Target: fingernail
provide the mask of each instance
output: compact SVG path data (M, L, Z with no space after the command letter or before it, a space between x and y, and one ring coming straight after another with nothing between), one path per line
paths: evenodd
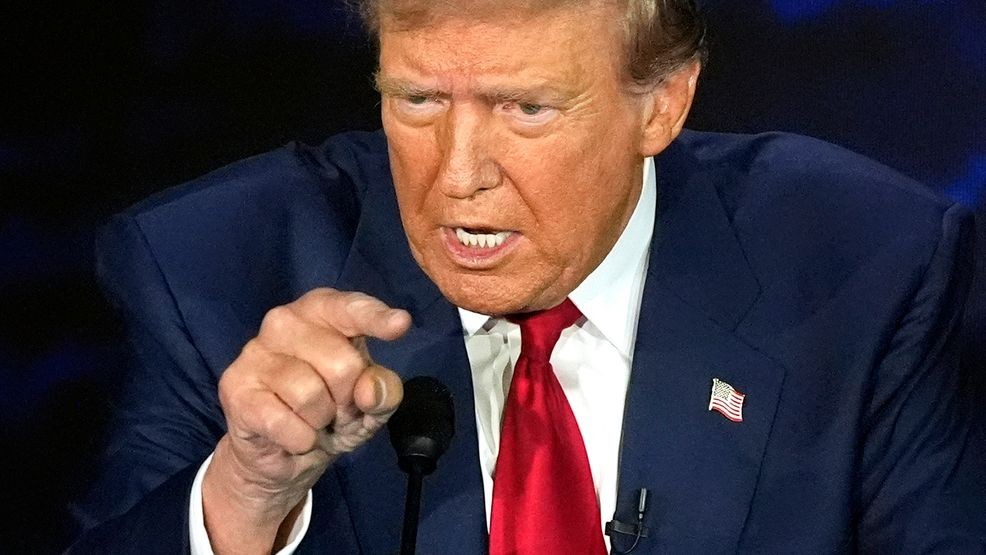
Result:
M374 381L375 406L376 410L382 409L386 400L386 385L384 381L381 377L375 377L373 381Z

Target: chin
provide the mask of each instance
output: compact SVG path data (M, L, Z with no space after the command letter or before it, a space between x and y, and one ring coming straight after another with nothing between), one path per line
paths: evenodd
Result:
M477 313L494 316L525 312L552 307L563 301L568 292L560 294L557 299L550 298L559 287L564 273L558 274L552 267L536 262L521 265L517 261L494 270L483 272L467 270L445 261L443 254L416 250L412 246L412 253L425 273L437 286L445 298L458 307Z
M530 294L525 294L523 288L518 287L516 282L506 278L494 276L459 275L448 276L435 280L443 295L454 305L470 311L488 315L497 316L523 311L530 302Z
M498 316L515 312L521 309L523 304L499 291L489 290L478 291L474 289L467 289L460 286L447 288L439 286L445 297L456 306L474 312L494 316Z

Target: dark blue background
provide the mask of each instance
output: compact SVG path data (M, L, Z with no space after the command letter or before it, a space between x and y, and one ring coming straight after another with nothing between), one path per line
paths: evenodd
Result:
M108 216L152 192L193 177L225 163L298 139L313 143L341 129L378 127L377 99L367 78L374 65L370 46L355 20L331 1L302 0L59 2L8 2L0 11L0 89L6 92L0 106L0 458L0 501L7 516L0 520L0 552L46 553L61 550L72 531L66 504L84 488L103 433L121 366L120 326L100 296L91 274L93 232ZM705 0L713 35L712 53L689 126L701 129L746 132L780 129L813 135L851 148L890 165L986 215L986 3L981 0ZM983 279L979 278L966 320L967 369L983 369L986 322ZM985 221L980 224L980 269L986 256Z

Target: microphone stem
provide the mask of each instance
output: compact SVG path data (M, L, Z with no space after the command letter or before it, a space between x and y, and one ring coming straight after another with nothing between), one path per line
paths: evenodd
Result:
M404 519L402 533L400 555L415 555L416 538L418 527L423 474L417 469L412 469L408 474L408 484L404 515Z

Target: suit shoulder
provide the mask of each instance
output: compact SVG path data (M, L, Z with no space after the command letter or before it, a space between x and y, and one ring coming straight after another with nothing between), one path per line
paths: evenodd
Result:
M237 162L185 184L163 191L131 207L103 232L99 256L121 261L107 280L125 280L136 264L154 264L153 273L160 274L180 309L199 310L203 296L245 310L241 321L255 321L265 308L284 303L315 287L333 285L346 261L361 214L362 197L370 187L390 187L385 142L378 133L350 133L331 138L318 148L294 143L271 152ZM133 256L133 249L145 249L146 256Z
M361 200L370 186L389 186L385 141L379 133L355 132L334 136L318 147L293 142L278 149L233 163L186 183L158 193L128 209L125 214L133 218L151 245L174 246L177 242L182 248L215 249L227 247L234 238L244 241L246 246L279 243L304 227L325 233L327 237L343 240L351 238L361 211Z
M967 234L971 217L964 208L939 196L915 181L883 165L839 147L814 139L782 133L743 136L688 132L667 161L666 182L672 191L711 184L762 292L761 305L773 307L768 312L786 325L806 317L856 280L875 275L906 292L915 290L936 253L963 246L946 246L947 238Z
M913 233L929 233L937 237L943 215L956 204L941 197L920 183L884 165L843 148L817 139L786 133L767 133L756 135L742 135L689 132L682 136L682 149L674 154L672 164L679 168L698 168L702 175L716 180L716 188L725 207L736 224L779 220L802 229L828 225L834 234L842 228L848 235L855 232L898 233L903 230Z
M317 193L341 193L344 188L347 193L361 197L367 186L386 170L386 142L380 132L350 132L331 137L317 148L296 141L277 149L234 162L187 182L159 192L131 206L125 213L135 217L167 207L171 209L218 200L230 200L247 197L265 201L266 206L290 203L296 196Z

